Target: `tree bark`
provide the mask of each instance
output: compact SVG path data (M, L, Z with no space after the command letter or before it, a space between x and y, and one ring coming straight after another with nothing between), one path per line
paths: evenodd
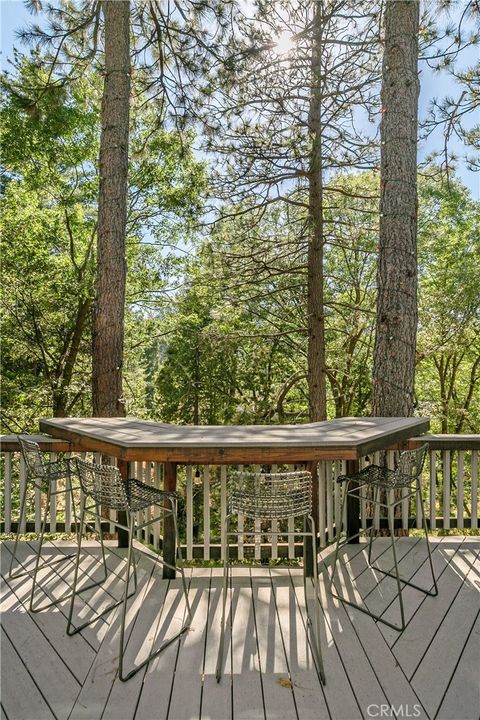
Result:
M385 11L385 49L382 72L382 87L380 237L376 331L373 377L373 416L409 416L413 414L417 317L417 124L419 84L418 75L418 46L419 2L415 0L387 0Z
M307 269L308 359L309 418L312 422L326 419L326 391L324 307L323 246L324 242L323 215L322 139L322 124L321 120L322 100L322 69L321 65L322 49L322 2L315 2L315 8L311 66L312 86L309 111L309 129L311 140L311 151L309 181L309 202L308 215L309 223Z
M105 78L102 102L102 121L100 147L100 184L98 217L96 297L93 318L92 378L93 412L95 416L125 416L122 383L124 333L124 316L126 276L125 243L127 211L128 153L129 129L130 75L130 49L129 45L130 19L130 0L104 0L102 4L105 22Z

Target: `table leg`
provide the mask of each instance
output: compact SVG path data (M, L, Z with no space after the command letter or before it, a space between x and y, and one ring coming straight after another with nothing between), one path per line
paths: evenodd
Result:
M121 528L117 527L118 548L127 548L128 546L129 536L127 531ZM129 472L129 463L124 460L118 459L117 466L119 470L123 480L126 482L128 480ZM125 511L118 511L118 521L126 526L127 524L127 516Z
M318 472L318 462L312 462L307 464L307 468L312 475L312 515L314 519L317 537L317 543L318 541ZM304 538L304 570L306 577L313 577L314 559L312 553L312 546L310 541L308 538Z
M176 542L173 519L171 515L165 518L164 525L163 550L163 559L174 567L176 564ZM164 490L176 492L177 484L177 477L176 473L177 467L176 463L166 462L164 465ZM174 579L176 575L176 571L165 566L163 568L163 578L168 579ZM170 504L165 500L165 507L170 509Z
M347 537L353 537L348 543L355 544L359 543L360 519L360 505L359 498L351 495L347 496ZM359 470L359 460L346 460L346 475L356 474ZM350 488L354 487L352 482L350 484Z

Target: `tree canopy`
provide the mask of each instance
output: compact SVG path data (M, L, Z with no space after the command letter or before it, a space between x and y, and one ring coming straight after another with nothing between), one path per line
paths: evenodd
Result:
M133 2L129 16L130 46L128 172L125 248L126 271L122 401L127 413L174 423L305 422L312 418L372 413L375 338L377 333L378 264L381 257L382 196L380 121L386 118L381 98L381 66L386 56L384 4L351 0L237 3L178 1ZM2 334L3 379L1 421L5 432L35 430L40 416L92 414L92 322L99 265L95 240L98 228L102 99L105 65L102 3L63 1L50 6L35 3L41 21L19 34L30 47L15 51L10 68L1 76ZM413 412L432 416L432 429L447 432L478 432L480 421L480 253L479 202L461 181L458 168L478 170L478 76L469 54L479 40L475 3L466 2L464 12L428 7L410 35L418 32L419 85L428 72L444 78L446 87L421 108L417 133L431 150L410 167L410 184L417 184L418 297ZM392 255L392 277L406 269L397 252ZM398 204L398 194L391 192L390 206Z

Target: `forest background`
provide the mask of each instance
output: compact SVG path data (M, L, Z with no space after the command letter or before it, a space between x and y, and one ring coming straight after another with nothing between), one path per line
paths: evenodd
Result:
M195 67L195 90L185 108L170 108L149 89L154 72L138 60L132 75L127 251L127 286L123 400L127 414L168 422L213 424L230 423L305 422L308 418L306 293L307 246L302 228L302 114L306 111L301 96L284 104L281 124L288 162L261 154L275 144L280 99L268 93L292 75L292 57L301 57L299 18L284 12L273 22L269 2L252 4L259 49L229 77L215 64ZM96 268L95 243L97 212L102 56L85 66L74 82L47 82L51 50L43 46L28 48L17 40L8 46L2 79L2 246L3 374L1 419L3 432L35 431L40 416L91 414L91 322ZM449 3L440 13L430 4L424 7L420 31L422 40L418 242L419 314L416 360L415 413L431 417L434 432L477 432L480 425L480 249L478 179L478 76L477 17L462 18L468 3ZM365 59L355 65L360 93L347 99L337 92L344 116L332 113L331 162L325 171L324 305L328 416L369 415L371 408L379 222L379 154L381 31L372 1L359 21ZM24 5L3 1L2 12L17 29L26 25ZM252 26L241 15L235 34L252 43ZM347 26L349 52L355 43L349 20ZM342 56L338 48L328 60L334 63ZM279 172L273 182L272 163Z

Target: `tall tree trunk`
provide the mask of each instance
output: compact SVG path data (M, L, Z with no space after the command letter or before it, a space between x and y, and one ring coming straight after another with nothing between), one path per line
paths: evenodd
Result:
M308 369L309 415L311 421L326 420L325 330L324 326L323 271L323 189L322 166L322 125L321 120L322 98L322 69L321 65L322 49L322 2L315 2L311 68L312 84L309 112L309 129L311 140L311 150L309 184L309 193L308 269L307 302L308 324Z
M380 252L379 256L376 334L374 353L373 386L373 415L378 416L408 416L413 415L417 318L417 123L419 85L418 74L418 46L419 2L415 0L387 0L385 11L385 50L382 73L381 176L380 225Z
M105 78L102 105L102 122L100 148L100 182L97 248L97 265L96 298L93 317L92 379L93 411L95 416L125 416L122 386L125 290L126 276L125 245L127 202L130 80L130 49L129 45L130 19L130 0L104 0L102 4L105 22Z

